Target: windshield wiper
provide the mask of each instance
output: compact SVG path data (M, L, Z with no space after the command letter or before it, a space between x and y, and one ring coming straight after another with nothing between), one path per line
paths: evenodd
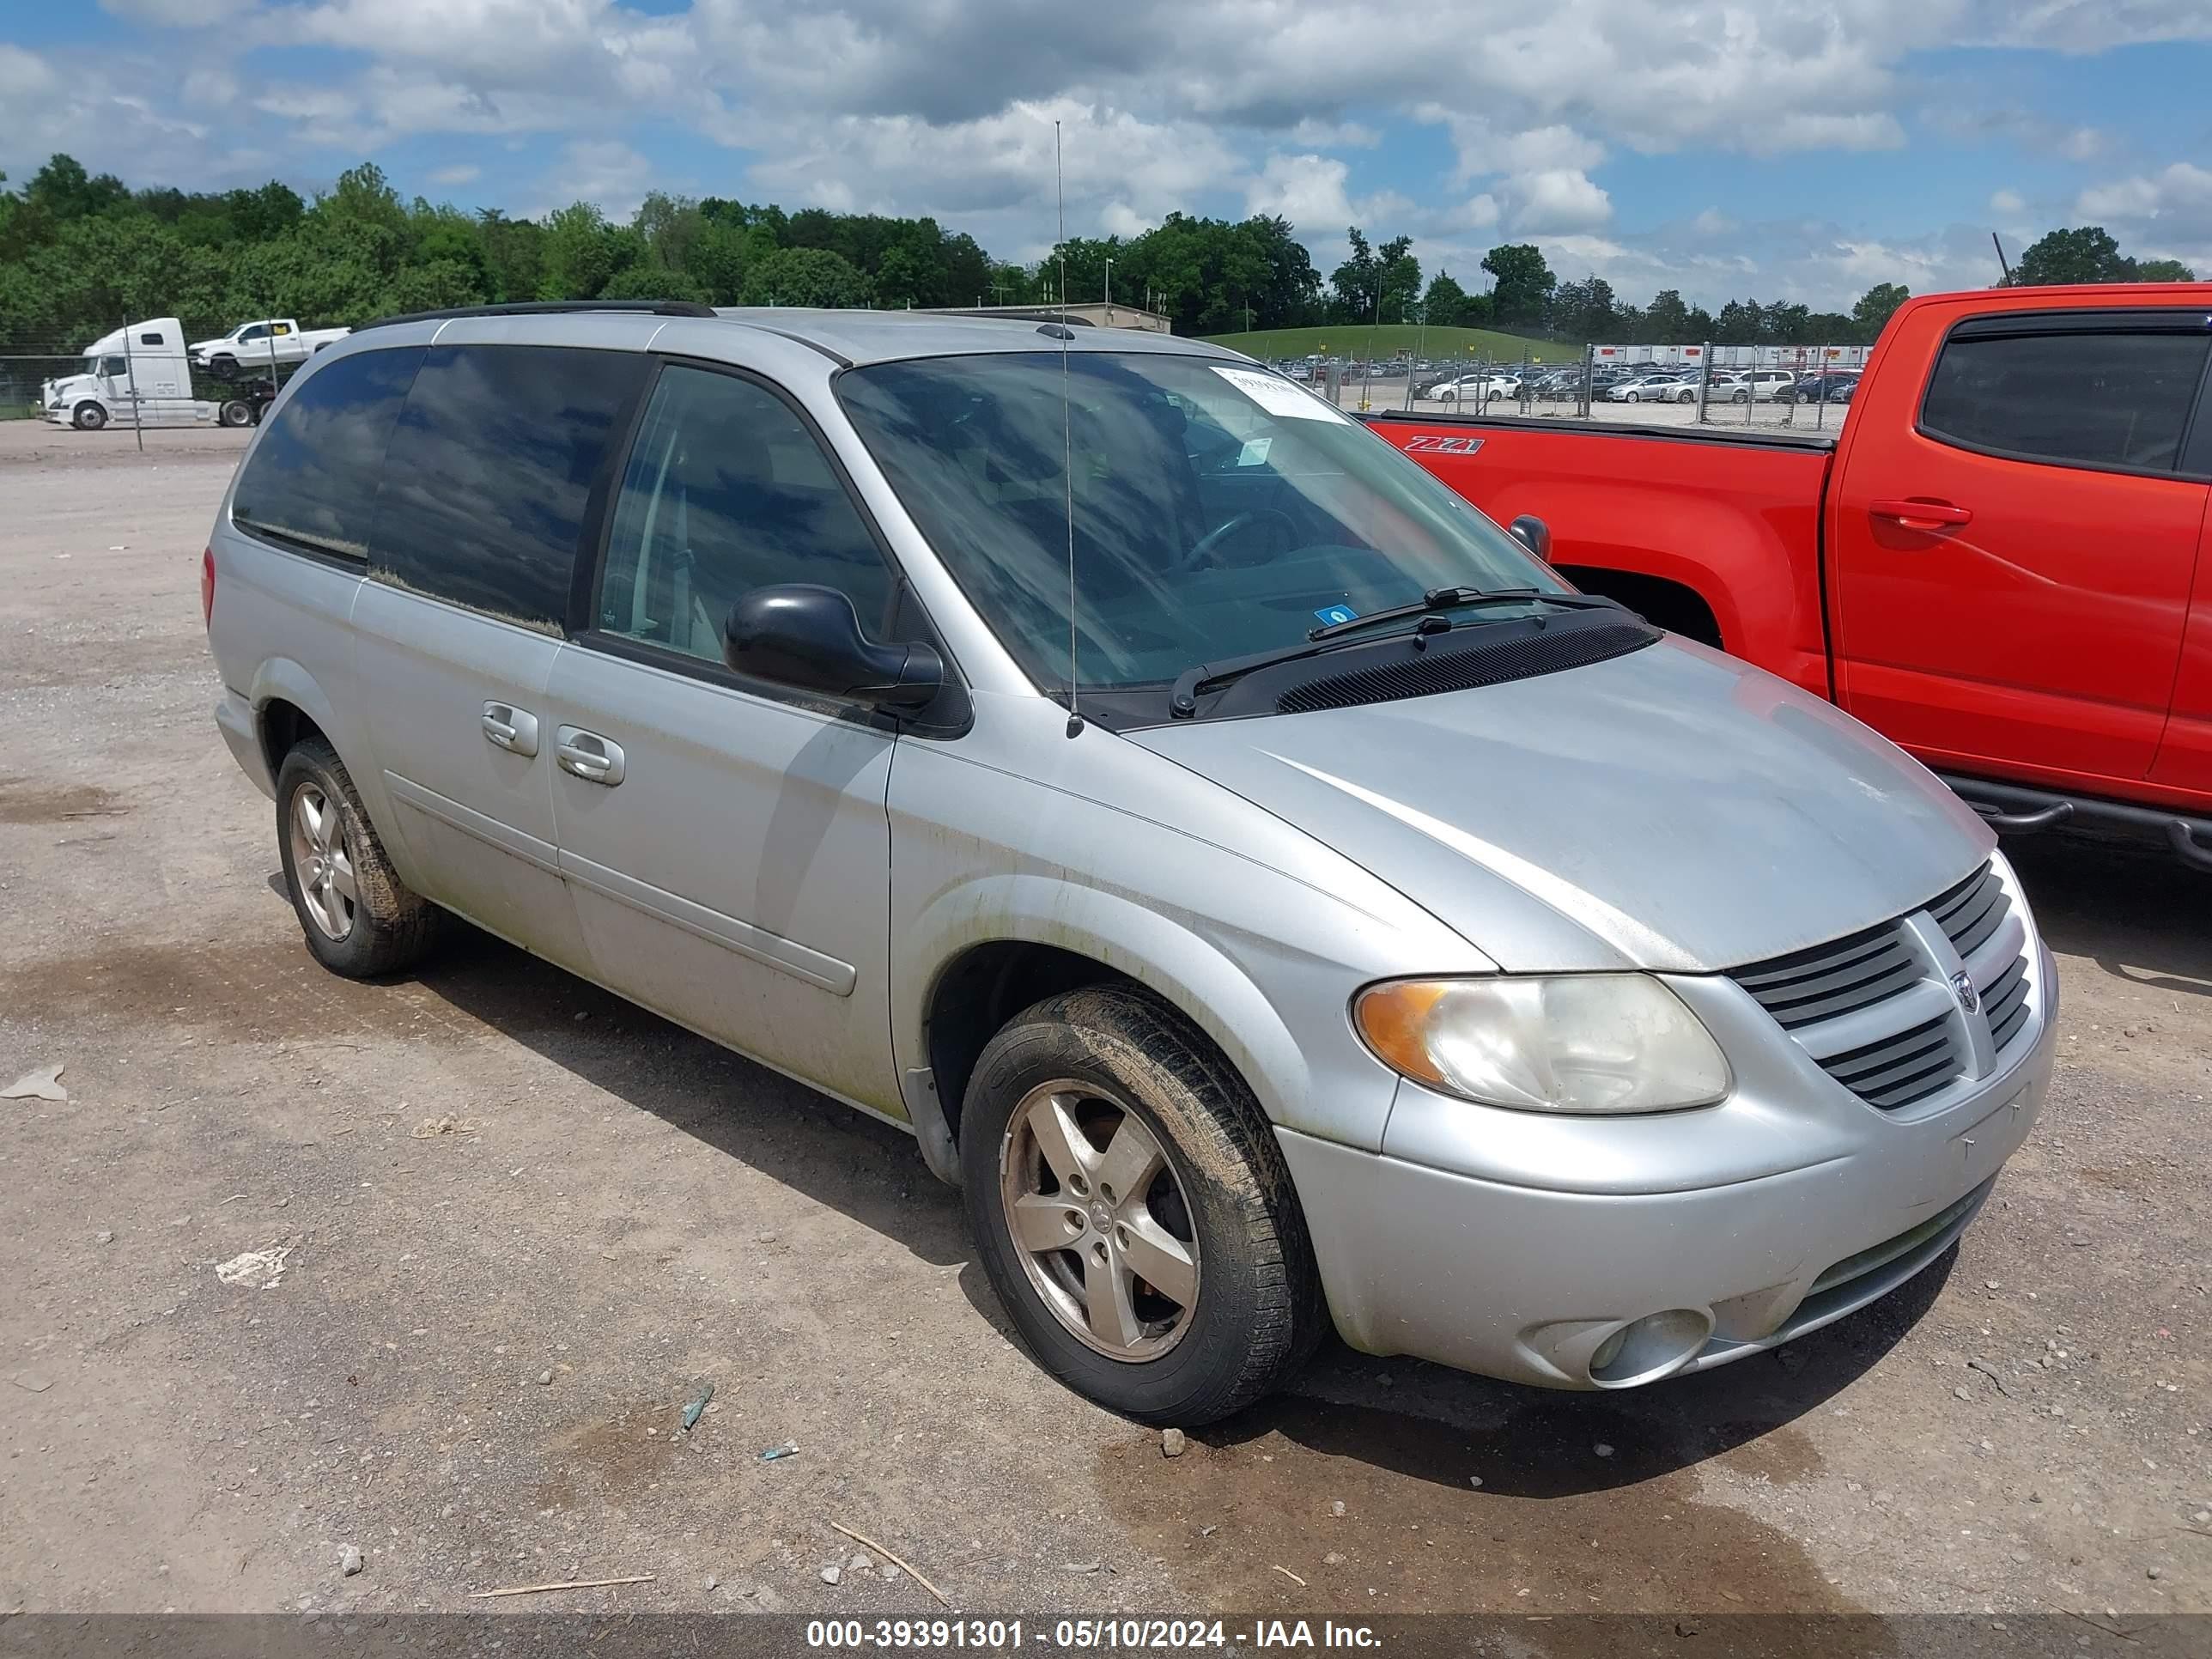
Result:
M1597 596L1528 588L1488 590L1456 586L1428 590L1419 601L1316 627L1307 633L1308 641L1321 641L1383 623L1445 611L1522 603L1551 603L1573 609L1617 607L1617 602Z
M1194 716L1200 690L1224 684L1259 669L1321 654L1333 648L1340 636L1386 623L1417 618L1413 626L1397 630L1407 636L1448 632L1453 625L1437 612L1507 604L1544 603L1575 610L1626 609L1617 601L1598 596L1526 588L1487 591L1467 587L1430 589L1419 601L1328 624L1309 631L1306 642L1193 666L1177 677L1170 692L1170 717L1184 719Z

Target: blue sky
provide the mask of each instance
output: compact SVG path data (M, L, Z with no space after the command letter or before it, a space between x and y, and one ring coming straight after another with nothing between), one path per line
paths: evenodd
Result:
M582 197L623 217L648 189L939 216L1005 258L1036 258L1053 234L1052 122L1063 125L1070 230L1133 233L1173 210L1289 216L1327 270L1341 253L1345 225L1413 235L1424 264L1478 283L1480 253L1498 240L1536 240L1564 275L1602 274L1631 300L1670 286L1710 305L1741 295L1842 306L1876 280L1922 290L1989 281L1992 228L2014 250L2056 224L2104 222L2131 253L2179 257L2212 276L2211 0L1133 0L1085 11L1050 0L842 0L829 6L739 0L143 0L38 5L0 7L0 167L19 180L58 148L131 181L213 189L278 176L310 192L357 161L375 160L404 192L531 215Z

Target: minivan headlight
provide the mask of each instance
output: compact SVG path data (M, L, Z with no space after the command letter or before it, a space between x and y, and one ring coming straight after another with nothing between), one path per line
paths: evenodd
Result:
M1410 1079L1481 1103L1516 1109L1572 1114L1653 1113L1708 1105L1725 1097L1731 1080L1727 1061L1712 1036L1681 1000L1656 979L1636 973L1389 981L1366 988L1353 1001L1354 1021L1366 1042L1386 1064Z

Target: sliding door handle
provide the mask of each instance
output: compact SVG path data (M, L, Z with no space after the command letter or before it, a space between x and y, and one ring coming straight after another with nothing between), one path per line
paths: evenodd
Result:
M500 702L488 701L482 706L481 729L487 740L501 749L525 757L534 757L538 751L538 721L533 714Z
M582 780L610 787L618 785L625 775L625 756L620 745L599 734L566 725L557 728L556 755L559 767Z

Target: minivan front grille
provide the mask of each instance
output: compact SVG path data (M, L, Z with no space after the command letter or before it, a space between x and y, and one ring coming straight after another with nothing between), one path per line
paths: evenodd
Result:
M1952 888L1926 907L1963 958L1969 957L1997 929L2009 908L2009 902L1992 866L1985 865L1976 875Z
M1786 1030L1855 1011L1896 993L1920 977L1920 965L1899 939L1893 922L1835 943L1786 957L1734 975Z
M1986 1074L2029 1030L2033 1011L2027 928L1993 860L1914 912L1842 939L1735 969L1730 975L1839 1084L1878 1109L1893 1112L1934 1096L1964 1076ZM1961 994L1955 975L1973 987L1972 997Z

